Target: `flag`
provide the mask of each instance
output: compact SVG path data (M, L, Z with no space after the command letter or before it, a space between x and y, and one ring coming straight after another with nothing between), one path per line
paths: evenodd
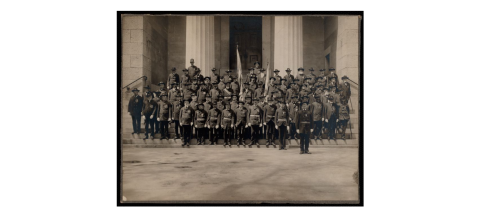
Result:
M268 78L270 78L270 74L269 63L267 63L267 68L265 78L265 85L264 96L267 96L267 93L270 79ZM266 97L265 99L267 100Z
M238 80L240 83L240 94L244 93L243 92L244 87L243 86L242 72L241 63L240 57L238 49L238 44L237 47L237 68L238 76Z

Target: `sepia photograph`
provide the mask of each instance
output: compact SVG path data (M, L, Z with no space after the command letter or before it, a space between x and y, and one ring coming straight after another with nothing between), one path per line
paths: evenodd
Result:
M117 206L138 205L330 205L363 206L363 85L363 11L335 12L182 12L136 12L117 11L118 111Z

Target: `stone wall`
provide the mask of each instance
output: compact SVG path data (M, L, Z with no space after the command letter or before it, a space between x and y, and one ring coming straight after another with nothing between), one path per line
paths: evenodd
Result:
M150 16L146 15L148 16L144 16L143 29L144 34L143 36L144 40L143 47L143 73L149 78L147 82L148 83L156 84L161 81L166 82L170 71L167 67L168 48L167 44L168 34L168 16Z
M169 16L168 19L168 58L167 56L168 61L167 68L171 74L171 68L176 67L177 69L177 73L181 75L183 74L182 69L186 68L185 64L186 48L186 16Z
M143 16L129 15L122 17L122 68L121 72L122 78L122 87L132 82L139 77L143 76ZM132 84L132 88L137 88L142 91L143 88L141 80L133 85Z
M327 65L326 61L324 66L326 70L331 67L335 68L336 67L336 63L337 57L336 59L337 47L337 41L338 21L338 17L336 16L326 16L324 19L324 56L329 55L330 63L328 64Z
M315 69L314 74L318 75L320 73L319 70L325 68L324 43L324 19L319 16L304 16L303 19L303 66L306 70L312 67ZM291 69L296 71L298 69Z

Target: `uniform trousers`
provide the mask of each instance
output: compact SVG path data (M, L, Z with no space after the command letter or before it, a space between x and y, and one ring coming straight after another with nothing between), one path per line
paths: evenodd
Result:
M133 129L134 133L138 133L140 132L140 128L141 116L140 114L133 114L135 115L131 115L132 119Z
M328 137L331 139L335 138L335 132L336 124L336 120L335 116L331 116L329 119L328 124Z
M295 139L296 131L296 127L295 123L290 123L290 139Z
M161 138L169 138L168 129L168 121L160 121L160 128Z
M209 129L209 138L211 143L215 142L216 144L218 140L220 127L218 129L213 126Z
M225 143L225 144L229 144L231 139L232 139L232 135L234 132L233 133L233 128L229 127L231 126L230 125L226 126L223 130L222 128L223 132L223 136Z
M271 120L267 122L267 126L266 135L267 135L266 137L267 141L272 142L274 142L275 136L274 137L275 131L275 123Z
M283 148L286 148L286 139L287 131L287 127L288 126L282 125L278 127L279 134L280 146L281 150Z
M185 145L189 144L190 140L192 137L192 126L190 125L184 125L182 126L183 130L183 144Z
M301 151L305 152L308 151L310 138L308 137L310 137L310 133L301 133L299 134L300 138L300 147Z
M251 140L253 145L254 144L258 143L258 141L261 137L261 130L259 125L251 125L252 133Z
M322 135L322 130L321 132L322 126L322 121L320 120L318 121L314 121L314 136L316 136L321 137Z
M176 137L179 137L179 132L180 130L180 135L183 135L182 130L183 132L183 129L180 125L179 120L173 120L175 131Z
M145 116L145 135L148 137L149 130L152 137L153 137L155 133L154 132L154 124L155 118L152 118L151 120L150 116L146 115Z
M245 140L244 135L245 137L245 125L244 123L240 123L237 127L236 125L237 139L238 143L240 143L240 142Z
M342 136L345 136L345 132L347 127L347 125L349 121L349 119L344 119L346 120L339 120L339 123L342 129L342 133L341 131Z

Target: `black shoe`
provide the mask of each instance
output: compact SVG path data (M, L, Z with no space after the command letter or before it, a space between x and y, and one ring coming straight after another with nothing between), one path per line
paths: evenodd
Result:
M142 139L144 140L148 139L148 136L147 136Z
M305 151L305 154L311 154L311 152L307 151Z
M151 140L154 140L154 136L151 136Z
M304 154L304 151L301 151L300 154Z
M136 132L132 132L132 135L136 134L134 133Z

